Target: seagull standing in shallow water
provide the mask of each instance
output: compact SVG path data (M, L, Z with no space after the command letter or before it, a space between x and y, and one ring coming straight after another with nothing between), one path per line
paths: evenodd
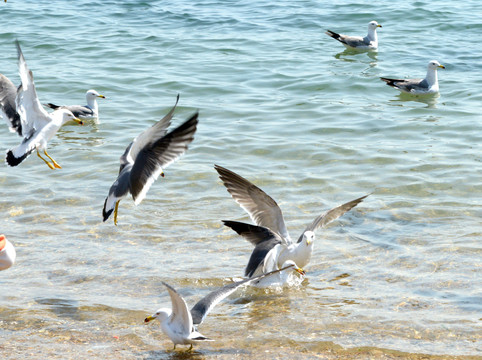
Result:
M19 44L17 40L16 44L18 55L18 60L19 72L22 82L17 91L16 100L16 110L20 117L21 126L16 128L24 138L21 144L14 148L7 151L6 158L6 163L10 166L17 166L30 155L33 151L37 150L37 155L48 165L50 169L62 168L53 158L49 156L46 150L48 141L55 135L62 125L69 121L75 121L82 125L84 123L77 118L68 110L63 109L57 110L49 114L43 109L37 96L32 72L28 68ZM44 154L49 160L43 158L40 154L39 150L43 150Z
M193 308L189 311L186 302L178 292L172 287L163 281L163 283L168 290L171 299L172 309L164 308L158 309L155 314L149 316L144 320L147 323L157 318L161 324L161 329L170 339L174 344L174 350L177 344L186 345L190 345L189 350L192 350L193 344L202 341L213 341L197 331L196 326L201 324L207 315L215 305L231 294L241 286L250 284L276 275L283 271L299 271L299 269L290 269L294 265L290 265L279 270L274 271L252 278L231 283L215 290L211 292L195 304Z
M124 153L120 158L120 164L119 175L111 187L103 208L103 221L107 220L114 211L114 224L117 225L117 217L119 202L130 193L134 200L136 205L140 204L145 197L151 185L160 175L164 177L163 169L179 158L187 149L189 144L193 141L198 121L198 113L193 114L189 119L169 133L167 131L179 99L178 94L175 105L165 117L139 135L129 144Z
M435 94L439 92L438 78L437 73L437 69L440 68L445 69L445 66L441 65L437 60L431 60L428 65L426 77L423 79L397 79L381 77L380 79L385 82L390 86L402 92L412 94Z
M332 31L328 30L324 33L326 34L342 43L345 47L349 49L372 50L377 50L378 46L377 28L383 27L375 21L371 21L368 25L368 32L367 36L363 37L355 36L350 36L336 33Z
M245 276L251 277L268 270L273 270L282 266L286 261L291 260L300 268L304 268L310 261L312 254L315 236L314 232L317 228L325 226L341 216L364 200L368 195L358 198L329 210L316 218L303 232L296 243L291 239L286 228L281 210L276 202L262 190L241 176L216 164L215 168L228 191L236 202L247 212L256 225L240 222L223 220L224 225L228 226L255 246L245 270Z
M96 99L101 98L105 99L105 96L100 94L95 90L88 90L86 93L86 97L87 105L71 105L61 106L50 103L43 105L50 108L55 110L60 109L66 109L71 111L76 117L84 119L89 119L98 118L98 105Z

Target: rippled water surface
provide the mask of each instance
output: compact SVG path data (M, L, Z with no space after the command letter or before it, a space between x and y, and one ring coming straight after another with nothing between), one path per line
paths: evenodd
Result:
M48 359L289 358L475 358L481 355L481 138L482 69L479 46L481 1L384 2L250 1L33 1L9 0L0 4L0 72L19 84L14 40L18 38L35 79L40 101L67 104L83 103L85 91L93 87L108 98L100 101L100 121L65 125L49 145L49 152L64 168L52 172L34 154L17 168L0 167L0 228L17 248L17 265L0 274L0 358L5 359ZM240 290L216 307L199 330L216 341L198 345L192 355L169 351L173 346L156 324L144 325L142 319L170 301L161 280L179 289L190 305L211 290L241 276L253 247L222 224L221 219L250 221L245 212L230 198L212 166L220 164L250 179L278 201L294 239L318 215L329 208L371 192L362 204L318 233L306 279L298 289ZM200 124L191 149L154 184L142 204L136 207L130 197L120 203L118 227L101 219L103 201L118 172L118 159L132 138L167 113L179 92L181 98L173 122L175 126L199 108ZM436 59L447 67L439 71L440 97L405 97L380 81L378 77L423 77L430 59ZM368 21L380 22L378 53L351 53L323 33L327 29L348 34L365 35ZM19 138L0 127L2 152L18 143Z

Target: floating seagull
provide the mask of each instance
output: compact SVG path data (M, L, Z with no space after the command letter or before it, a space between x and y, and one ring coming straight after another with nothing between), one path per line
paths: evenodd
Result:
M367 36L363 37L355 36L350 36L336 33L332 31L328 30L324 33L339 41L347 48L351 49L374 50L378 48L377 28L382 26L375 21L371 21L368 25L368 32Z
M245 276L252 277L259 273L268 260L274 262L278 268L288 260L294 261L300 268L304 268L309 262L311 258L315 236L314 232L317 228L325 226L338 218L357 205L369 195L366 195L329 210L315 219L303 232L296 243L291 239L286 228L281 210L276 202L262 190L241 176L216 164L215 168L228 191L236 202L248 213L256 225L233 221L223 221L224 225L231 228L250 242L255 246L245 270Z
M6 120L10 131L18 133L18 135L22 136L22 129L20 116L17 111L15 101L17 94L17 88L7 77L0 73L0 109L4 119Z
M148 316L145 320L146 323L157 318L161 324L161 329L170 339L174 344L174 350L177 344L186 345L190 345L189 350L192 350L193 344L202 341L213 341L197 331L196 326L201 324L213 307L240 287L268 277L273 276L283 271L290 271L292 264L279 270L269 272L253 278L231 283L215 290L211 292L195 304L193 308L189 311L186 302L178 292L172 287L163 281L163 283L167 288L171 299L172 309L164 308L158 309L155 314Z
M86 97L87 105L82 106L82 105L61 106L50 103L43 105L50 108L55 110L60 109L66 109L71 111L75 116L79 118L86 119L98 118L98 105L96 99L101 98L105 99L105 96L100 94L94 90L88 90L86 93Z
M50 169L61 168L61 166L52 158L48 154L46 150L48 141L53 137L63 124L69 121L75 121L83 125L81 120L76 118L69 110L62 109L54 111L50 114L43 109L37 96L32 72L28 68L18 41L16 42L18 55L19 71L22 83L17 90L16 103L16 108L21 120L21 134L24 138L21 144L14 148L7 151L6 157L6 161L9 166L17 166L33 152L36 150L38 156L48 165ZM51 162L44 158L39 154L41 149Z
M439 89L437 73L437 69L440 68L444 69L446 68L436 60L429 61L427 72L425 79L397 79L387 78L381 77L380 79L385 82L390 86L402 92L413 94L431 94L438 93Z
M198 113L193 114L187 121L169 133L167 131L179 98L178 94L175 105L165 117L139 135L129 144L124 153L120 158L120 165L119 174L116 180L110 188L108 196L105 201L103 211L103 221L107 220L114 210L114 224L117 225L117 216L119 201L130 193L136 205L140 204L152 184L160 175L164 177L163 169L179 158L187 149L189 144L193 141L198 121Z

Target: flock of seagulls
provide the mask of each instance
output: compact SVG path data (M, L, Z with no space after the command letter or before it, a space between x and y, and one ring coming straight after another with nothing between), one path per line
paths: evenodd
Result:
M404 93L415 95L435 94L439 92L437 72L439 68L445 69L445 67L436 60L431 60L428 65L427 73L425 79L397 79L382 77L380 79L390 86ZM350 36L336 33L328 29L325 33L329 36L342 43L347 49L358 50L378 50L378 43L377 28L383 27L375 21L371 21L368 25L368 33L365 37L355 36Z
M163 282L171 298L171 309L162 308L146 318L146 323L156 319L160 322L162 331L170 338L174 345L190 345L210 339L198 332L197 328L214 306L242 286L266 287L271 286L299 285L306 274L303 268L309 264L313 251L316 230L329 224L362 202L368 195L362 196L326 211L311 222L295 241L290 237L280 208L274 199L248 180L232 171L216 164L215 169L230 195L249 215L254 225L237 221L223 220L223 224L251 243L254 247L244 273L246 279L228 284L213 291L196 303L190 311L182 296L169 284ZM28 67L18 41L16 43L21 84L17 87L4 75L0 74L0 108L11 132L17 133L22 139L19 145L6 152L6 165L17 166L34 152L52 169L61 169L60 165L47 153L48 142L66 121L74 121L83 126L83 120L99 118L97 98L106 98L93 89L86 92L86 105L61 106L50 103L42 105L38 99L32 72ZM113 213L113 221L117 226L119 202L130 193L136 205L142 202L151 186L159 176L164 176L164 170L184 154L193 140L198 124L198 111L169 132L171 122L179 100L179 94L174 105L163 118L141 133L129 144L120 158L119 174L109 190L102 211L104 223ZM434 60L429 63L426 77L422 79L402 79L380 78L389 85L400 91L415 94L438 93L437 69L445 66ZM378 48L377 29L383 27L375 21L368 23L368 33L365 37L349 36L327 30L326 34L342 43L347 48L372 51ZM0 242L5 248L6 240L2 234ZM9 252L15 251L10 243ZM44 107L54 111L48 113Z

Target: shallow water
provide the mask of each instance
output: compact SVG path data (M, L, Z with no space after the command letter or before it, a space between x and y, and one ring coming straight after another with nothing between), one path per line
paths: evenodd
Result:
M415 2L364 5L360 2L274 2L88 1L9 1L1 4L0 71L18 84L14 39L19 39L28 64L34 74L40 101L64 104L83 103L86 89L94 88L109 98L100 101L100 123L66 124L49 145L49 152L64 168L52 172L34 155L16 168L1 167L0 229L17 247L17 265L0 275L0 354L2 359L35 358L163 359L172 358L425 358L423 353L439 358L481 356L481 283L480 269L481 205L481 71L479 43L469 41L482 27L476 14L482 12L480 1L469 0L462 5L447 1ZM199 330L216 341L199 345L192 355L167 351L173 346L156 325L145 326L142 319L170 301L161 281L167 281L181 292L190 305L211 290L242 276L252 246L221 224L221 219L251 221L225 190L212 166L216 163L243 175L279 202L293 238L324 210L371 192L364 202L324 230L318 230L312 262L306 267L307 277L300 288L264 291L244 288L216 307ZM137 208L129 198L120 203L118 227L101 219L102 203L118 171L118 159L132 138L166 114L179 92L181 97L174 119L175 126L199 108L201 125L187 154L165 171L166 177L158 180ZM438 59L447 69L439 71L440 97L403 97L379 80L379 76L422 77L430 59ZM381 23L379 53L351 53L323 33L325 29L364 36L367 22L374 19ZM20 142L4 125L0 138L4 151Z

